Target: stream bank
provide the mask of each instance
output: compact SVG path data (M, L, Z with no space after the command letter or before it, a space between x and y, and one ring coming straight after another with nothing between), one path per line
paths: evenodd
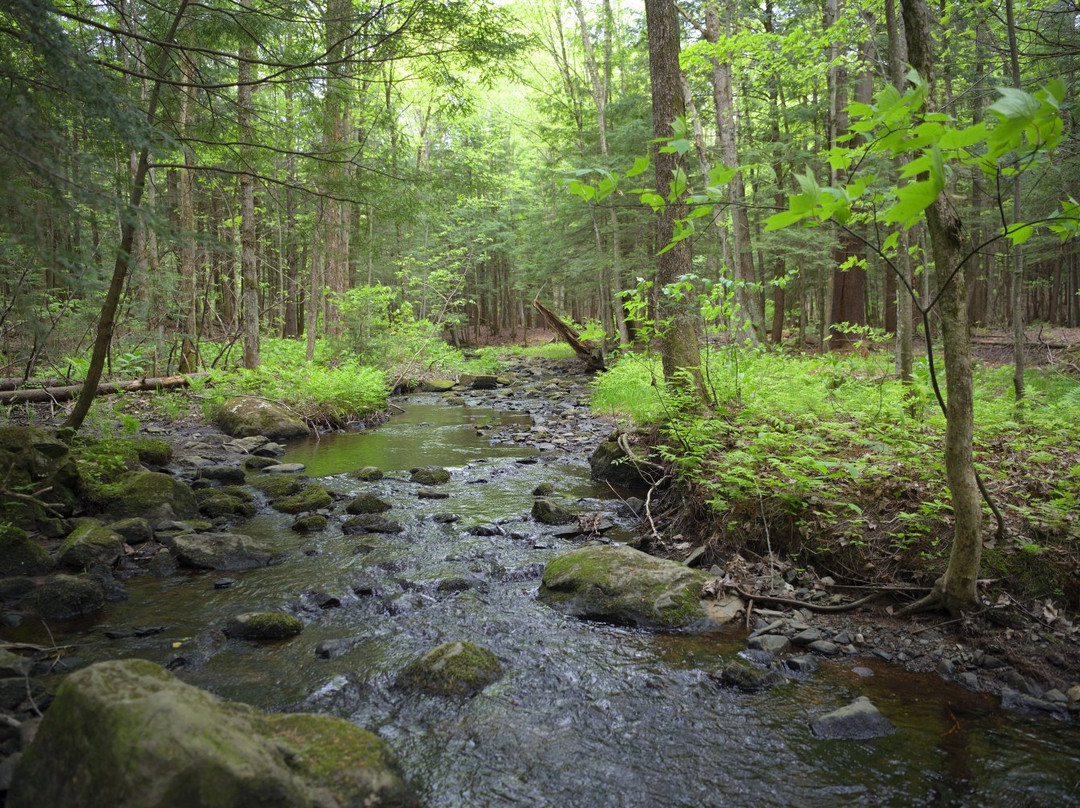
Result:
M549 367L520 368L514 386L451 393L450 404L433 392L401 399L404 412L377 429L291 444L280 461L304 464L307 476L329 493L331 504L315 509L329 525L309 534L291 529L298 516L266 507L266 492L248 491L257 513L248 520L222 515L213 527L286 548L284 563L226 572L135 575L120 582L129 598L107 604L95 618L54 627L56 642L78 644L69 667L127 655L174 665L183 679L227 698L270 709L330 713L374 731L400 756L406 774L429 805L649 805L790 804L826 796L854 803L872 800L917 803L930 797L1004 805L1033 790L1047 799L1069 799L1072 727L1019 713L1002 714L989 697L903 671L872 653L883 633L873 612L858 613L863 629L848 634L814 615L753 609L751 650L742 631L707 635L659 634L564 617L536 599L541 577L550 560L597 538L584 528L607 520L609 541L632 543L641 536L628 491L620 497L589 479L588 455L612 428L589 415L585 379L551 377ZM465 641L492 650L505 674L465 702L396 687L400 672L440 644ZM814 720L866 694L898 731L872 742L831 742L814 735ZM176 442L177 473L219 492L223 486L199 469L242 465L243 456L226 448L230 439L200 427ZM301 618L302 632L293 639L262 641L215 635L224 618L257 610L279 611ZM346 532L347 510L364 493L391 505L379 515L400 525L400 532ZM539 490L588 519L589 525L545 526L530 515ZM411 468L436 465L449 471L446 482L413 482ZM4 634L45 644L42 631L28 622ZM782 644L816 628L824 634L789 653ZM1010 760L1032 768L1025 777L1009 779ZM834 656L805 649L818 641L838 646ZM756 670L775 674L768 683L747 678ZM919 647L945 647L945 635Z

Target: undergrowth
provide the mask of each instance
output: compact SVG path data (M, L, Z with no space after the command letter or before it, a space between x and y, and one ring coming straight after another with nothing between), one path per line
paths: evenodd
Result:
M678 526L685 532L699 532L718 561L736 550L785 553L850 580L879 580L889 573L918 580L938 575L947 561L952 514L944 470L943 443L944 421L928 387L924 369L909 399L891 371L892 357L885 354L782 355L728 348L710 358L707 380L717 405L706 413L679 406L665 391L658 362L628 355L594 383L593 409L654 430L661 454L705 507L707 519ZM1080 383L1053 372L1028 371L1028 400L1018 410L1011 396L1011 368L976 368L976 465L1006 517L1010 539L999 547L988 541L987 576L1023 575L1035 593L1080 602L1080 506ZM1041 559L1043 575L1032 575L1032 556ZM986 538L994 535L988 507Z

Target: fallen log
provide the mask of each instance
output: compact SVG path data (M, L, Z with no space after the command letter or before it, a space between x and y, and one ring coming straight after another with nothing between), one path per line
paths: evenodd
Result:
M556 332L563 340L569 344L576 354L585 360L591 370L603 370L605 366L601 349L585 342L553 312L542 304L537 297L531 303L539 313L547 326Z
M206 377L206 373L150 378L121 382L102 383L98 385L95 395L102 395L125 392L174 389L188 386L190 379ZM72 399L79 395L82 390L82 384L52 387L42 387L0 392L0 404L60 402Z

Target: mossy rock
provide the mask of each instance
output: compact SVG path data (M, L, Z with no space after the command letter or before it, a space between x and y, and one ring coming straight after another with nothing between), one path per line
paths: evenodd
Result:
M749 692L764 690L784 682L784 677L775 670L760 667L744 659L735 659L708 676L726 686Z
M39 808L43 806L77 806L81 808L185 808L208 805L217 808L283 808L329 806L408 808L419 805L385 744L376 736L336 717L304 714L271 715L245 705L223 702L206 692L182 682L156 664L143 660L121 660L95 664L68 676L60 686L34 740L26 750L16 770L7 799L8 808Z
M223 432L233 437L241 437L264 436L274 440L293 437L302 437L309 434L309 429L303 421L280 405L260 399L240 396L229 399L222 406L217 415L216 422Z
M568 509L553 500L541 497L534 500L531 513L536 521L549 525L561 525L574 521L575 517Z
M108 525L109 529L120 535L123 540L131 545L140 544L153 538L154 534L152 527L147 519L140 517L131 517L113 522Z
M104 503L104 514L113 521L131 517L143 517L154 523L161 521L193 519L197 517L199 512L194 493L189 486L165 473L143 471L128 473L116 482L104 486L99 490Z
M181 565L193 568L227 571L269 566L281 557L274 549L262 542L247 536L224 532L182 533L161 539Z
M98 564L112 565L123 552L123 541L120 535L96 520L86 519L64 540L57 553L57 560L61 567L81 571Z
M451 642L438 646L407 666L397 677L396 685L402 689L418 691L444 696L471 697L499 679L503 673L502 665L493 653L470 642Z
M212 488L200 489L195 492L196 500L202 513L208 517L213 518L225 516L231 516L252 517L257 511L251 494L242 488L231 486L225 486L218 488Z
M330 494L321 485L310 483L303 486L301 490L293 495L271 500L271 506L275 509L284 513L295 514L312 511L330 506L333 500Z
M303 623L296 616L280 612L248 612L236 616L230 619L223 628L224 633L229 637L245 639L262 640L283 639L298 635L303 629Z
M372 466L368 466L356 470L350 473L350 476L356 479L367 482L372 482L380 480L384 478L384 472L379 468Z
M141 463L147 466L166 466L172 461L173 455L172 446L164 440L147 437L136 437L134 438L124 439L133 447Z
M57 511L64 516L73 515L83 487L80 473L67 445L52 434L35 428L16 426L2 426L0 430L0 467L3 471L3 485L5 489L33 495L40 493L39 498L53 507L46 509L33 502L0 496L4 521L32 529L39 521L55 517Z
M572 616L662 631L704 631L717 628L719 624L717 613L701 599L701 590L708 578L705 573L672 561L656 558L625 546L595 545L581 548L548 561L543 574L539 597L544 602Z
M365 493L360 494L350 501L346 507L346 512L350 514L364 514L381 513L389 510L393 507L390 503L370 493Z
M554 485L549 482L542 482L533 489L532 494L536 497L547 497L555 493Z
M103 588L98 582L88 577L57 574L48 578L19 601L19 607L28 609L46 619L53 620L62 620L93 615L103 608L105 597Z
M278 461L274 458L270 457L253 456L245 459L244 466L247 470L258 471L267 467L277 465Z
M423 485L439 485L444 484L450 481L451 475L449 471L440 467L426 467L411 470L411 481Z
M299 518L291 525L291 529L296 532L304 534L318 532L324 530L328 524L328 519L325 515L319 514L310 514Z
M631 489L648 488L651 484L635 461L641 462L646 459L643 453L635 452L633 457L627 455L618 442L612 440L601 443L589 458L591 476L595 479L609 482L613 485Z
M301 478L277 475L262 475L249 480L250 485L263 493L272 500L297 494L302 491L307 481Z
M423 392L442 393L451 390L455 385L455 381L450 379L429 379L421 382L419 389Z
M43 575L53 570L55 564L50 554L35 541L27 536L26 532L13 525L0 525L0 577Z

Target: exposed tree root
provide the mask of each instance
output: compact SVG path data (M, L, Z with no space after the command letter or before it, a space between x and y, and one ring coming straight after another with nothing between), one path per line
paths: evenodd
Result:
M750 602L756 601L762 603L767 603L790 606L820 613L839 613L853 610L874 600L888 592L884 590L879 590L856 601L847 604L833 605L821 605L789 598L759 594L752 594L732 584L725 584L725 588L729 589Z

